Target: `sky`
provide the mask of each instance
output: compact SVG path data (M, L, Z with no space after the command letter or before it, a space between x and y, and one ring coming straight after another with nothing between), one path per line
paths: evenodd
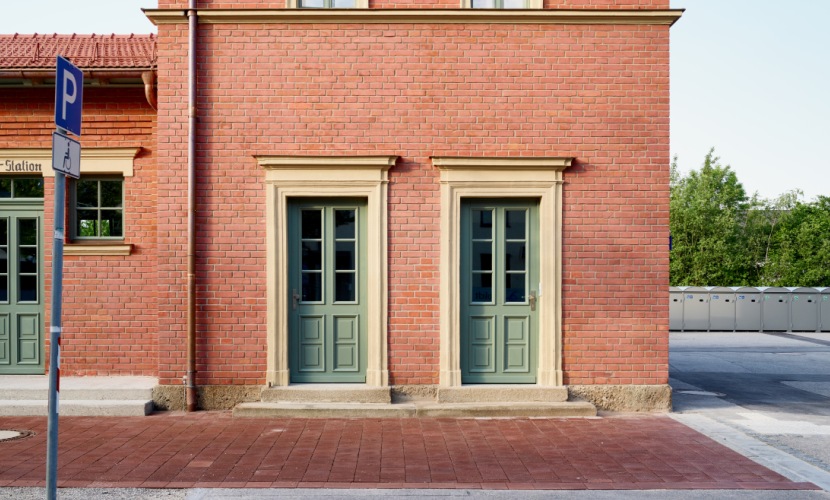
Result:
M683 8L687 11L671 29L671 152L683 173L700 167L707 152L713 147L722 164L731 166L749 195L757 192L762 198L772 198L799 188L807 202L818 195L830 195L830 155L826 150L830 140L830 33L826 23L830 16L830 0L671 0L671 8ZM141 7L153 8L158 4L152 0L4 0L0 12L0 33L149 33L157 31L141 12Z

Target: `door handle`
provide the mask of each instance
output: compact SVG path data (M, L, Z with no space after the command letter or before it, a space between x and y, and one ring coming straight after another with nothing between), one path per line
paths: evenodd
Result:
M292 297L293 309L296 310L298 306L300 298L300 294L298 293L297 289L293 289Z
M537 300L536 291L534 290L535 291L531 291L530 296L529 294L528 300L530 307L531 311L535 311L536 309L536 304Z

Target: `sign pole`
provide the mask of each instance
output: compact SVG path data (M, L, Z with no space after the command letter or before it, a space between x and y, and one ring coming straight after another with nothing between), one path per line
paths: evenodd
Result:
M60 353L61 331L62 297L63 264L64 226L65 185L65 173L55 170L54 197L54 232L52 262L52 283L50 341L51 348L50 357L48 413L47 460L47 500L56 500L57 480L59 391L60 379ZM58 128L59 133L67 133L62 129Z
M83 72L63 57L58 56L56 62L55 93L55 118L56 130L53 134L52 151L52 166L55 173L54 194L54 221L52 267L52 285L50 331L50 351L47 448L46 495L48 500L55 500L57 495L58 430L60 366L63 265L66 175L76 178L80 176L80 143L66 136L71 132L80 138L81 130L83 91Z

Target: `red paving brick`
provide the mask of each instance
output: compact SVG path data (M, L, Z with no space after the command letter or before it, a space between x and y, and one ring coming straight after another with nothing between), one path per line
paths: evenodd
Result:
M813 484L793 482L665 416L651 415L588 419L233 419L229 412L173 413L139 417L61 417L57 484L62 487L125 487L176 488L207 487L240 488L263 487L339 488L583 489L818 489ZM45 486L46 417L0 417L0 429L33 430L34 437L0 443L0 486Z

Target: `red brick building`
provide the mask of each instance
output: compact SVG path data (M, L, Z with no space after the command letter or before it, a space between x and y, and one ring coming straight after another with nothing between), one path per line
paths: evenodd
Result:
M63 53L96 82L85 90L82 178L69 188L64 319L63 372L84 375L140 374L158 376L157 405L179 407L183 376L202 407L225 407L259 398L261 387L368 388L377 392L451 400L456 393L483 400L504 384L569 391L605 408L651 409L668 407L668 323L669 27L681 15L664 0L499 1L491 5L468 0L428 3L366 0L311 2L200 1L192 11L183 0L162 0L145 14L158 26L158 37L3 37L0 165L48 159L54 88L44 73L54 62L53 41L62 40L76 53ZM42 244L51 225L51 182L44 183L38 222ZM6 170L1 179L27 187L38 174ZM23 209L14 193L0 201L10 218ZM18 232L7 234L8 247L31 253ZM50 284L47 266L36 272L47 305ZM41 308L36 320L42 330L48 319Z

